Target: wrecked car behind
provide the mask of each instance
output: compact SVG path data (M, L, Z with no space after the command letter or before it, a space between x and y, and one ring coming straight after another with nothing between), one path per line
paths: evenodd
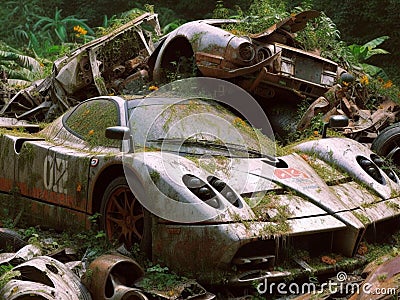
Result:
M264 99L273 98L285 91L289 91L291 97L305 96L316 97L320 96L331 87L345 70L332 61L302 50L294 39L294 34L305 27L308 20L320 16L318 11L306 11L295 15L276 24L261 33L247 36L238 36L220 27L224 25L231 24L232 20L221 21L209 20L195 21L184 24L166 36L159 44L149 59L149 63L153 72L153 79L157 82L161 82L174 75L187 76L194 68L198 68L200 74L204 76L227 79L232 81L253 94Z
M71 107L88 97L116 93L120 93L123 88L133 81L137 81L148 76L145 62L153 50L152 33L161 34L157 14L146 13L118 28L106 35L85 44L75 50L70 54L60 58L54 62L52 74L44 79L32 83L30 87L20 91L9 101L5 103L0 113L1 115L34 121L52 120Z

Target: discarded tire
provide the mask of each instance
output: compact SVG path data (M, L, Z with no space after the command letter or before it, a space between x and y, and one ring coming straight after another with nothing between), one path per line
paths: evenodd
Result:
M387 158L392 160L397 166L400 166L400 123L395 123L380 132L371 145L371 149L379 155Z

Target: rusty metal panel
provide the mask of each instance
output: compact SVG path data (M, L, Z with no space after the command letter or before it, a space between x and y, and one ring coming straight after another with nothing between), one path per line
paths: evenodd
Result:
M141 266L131 258L117 254L107 254L97 257L89 266L87 276L84 276L82 280L95 299L108 299L112 300L133 299L148 299L135 286L135 282L145 274Z
M5 134L0 134L0 190L5 191L11 191L14 183L15 164L14 163L15 156L14 149L14 140L12 137Z
M60 146L56 146L51 148L45 159L45 166L48 168L44 171L49 175L46 178L45 187L46 189L55 193L59 198L58 205L65 206L80 211L85 212L87 208L88 190L88 177L90 164L90 160L93 154Z
M16 137L14 145L16 153L14 161L15 163L15 181L21 195L38 199L47 199L49 195L44 188L44 180L47 175L44 171L44 163L47 152L52 145L45 141L36 140L31 141L23 137Z

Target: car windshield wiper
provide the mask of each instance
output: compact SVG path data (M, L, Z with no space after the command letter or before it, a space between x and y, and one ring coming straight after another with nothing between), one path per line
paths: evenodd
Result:
M249 148L245 146L240 145L231 143L220 143L213 141L205 139L194 139L172 138L157 138L159 139L147 140L147 142L155 142L160 143L164 142L171 143L179 143L183 145L192 145L210 147L216 149L221 149L227 151L231 150L243 152L254 155L260 157L266 156L259 151Z

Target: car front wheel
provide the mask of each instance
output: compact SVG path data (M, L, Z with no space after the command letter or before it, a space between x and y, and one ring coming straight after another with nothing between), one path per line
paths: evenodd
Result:
M150 237L150 218L149 214L142 206L130 189L125 178L126 177L119 177L110 182L104 193L101 206L102 224L108 239L113 242L117 242L125 245L129 250L135 243L139 244L144 251L148 252Z

